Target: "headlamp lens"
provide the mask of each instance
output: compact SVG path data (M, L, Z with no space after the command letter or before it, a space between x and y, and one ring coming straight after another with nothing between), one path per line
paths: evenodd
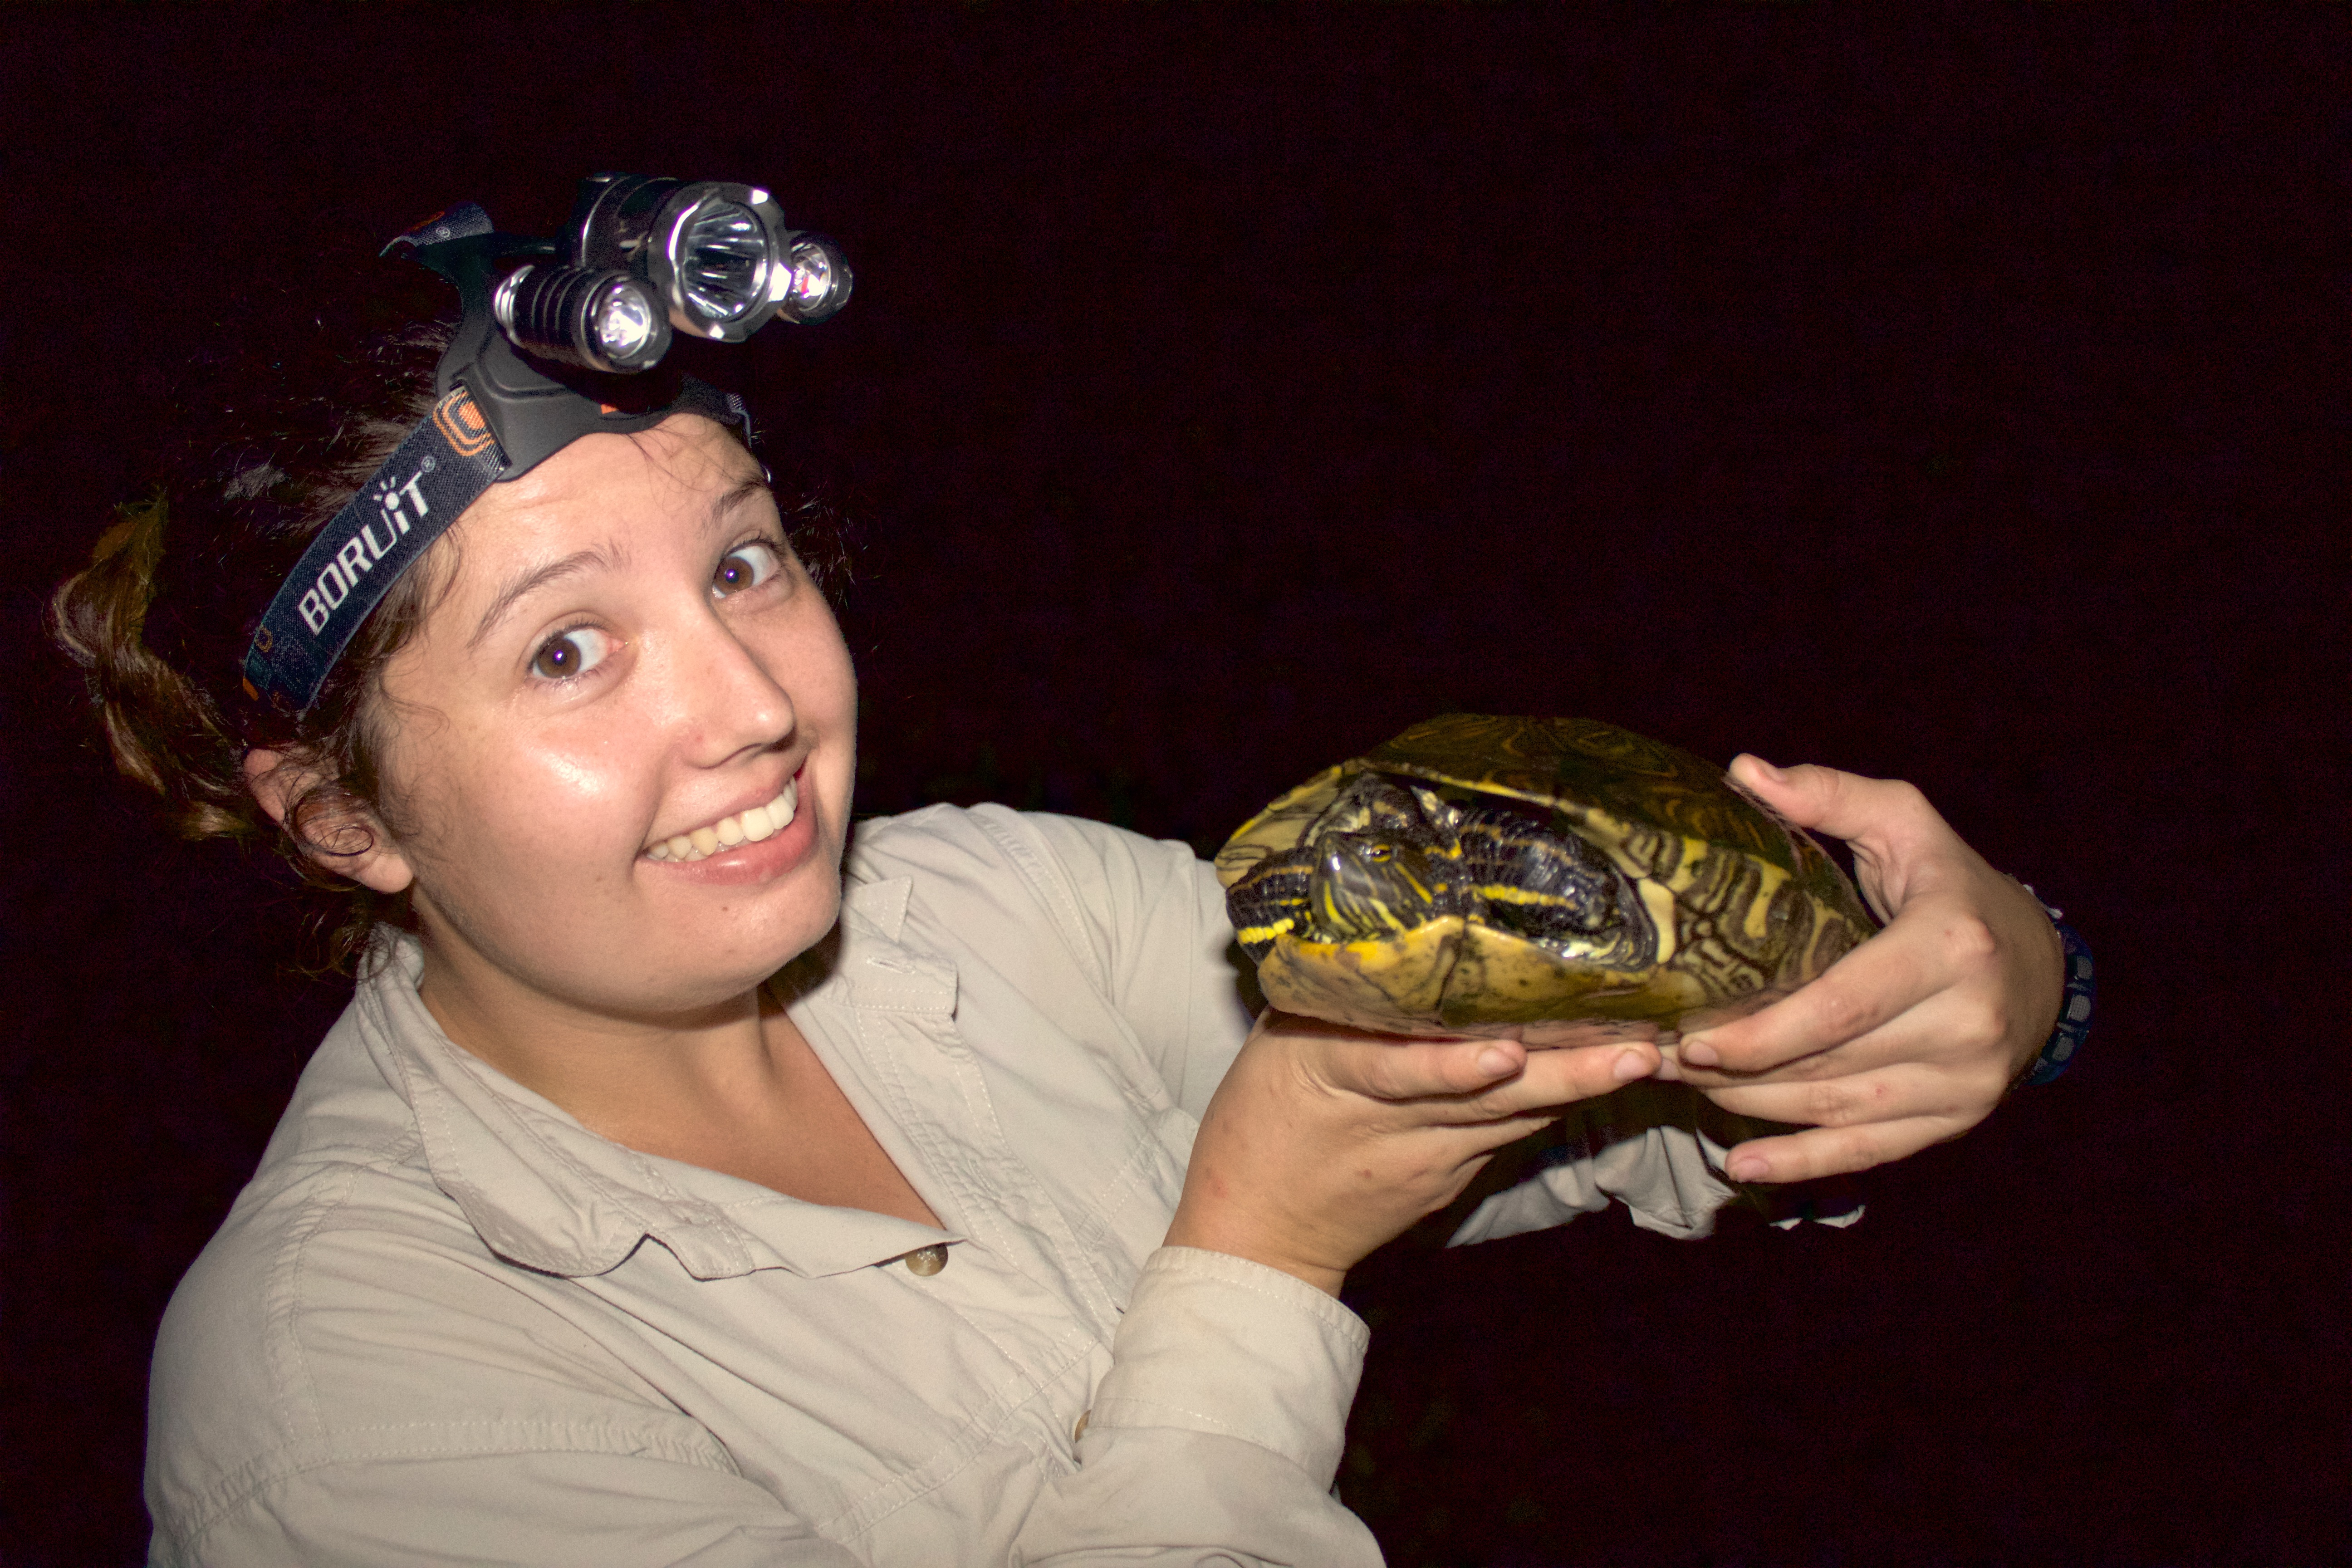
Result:
M509 340L520 349L541 358L604 372L626 374L648 369L666 354L673 334L652 285L625 271L524 265L501 280L492 294L492 310Z
M851 273L838 249L830 241L818 237L803 237L791 247L786 266L777 272L774 295L782 316L799 324L824 321L840 310L849 297L852 282Z
M711 201L698 205L677 229L674 263L680 289L690 309L712 323L732 323L765 301L769 251L767 231L748 208L730 201Z
M655 338L656 326L662 322L661 311L649 289L626 287L622 281L609 285L593 309L589 332L601 351L614 362L636 362Z

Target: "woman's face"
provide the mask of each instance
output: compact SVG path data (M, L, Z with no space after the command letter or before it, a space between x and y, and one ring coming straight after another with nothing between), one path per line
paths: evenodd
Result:
M392 858L410 875L430 957L461 984L518 985L562 1005L633 1017L670 1015L733 999L822 937L835 921L854 765L855 681L845 647L826 604L785 543L778 510L754 460L713 421L682 415L643 435L584 437L520 479L493 487L454 528L455 579L385 671L384 784L401 830Z

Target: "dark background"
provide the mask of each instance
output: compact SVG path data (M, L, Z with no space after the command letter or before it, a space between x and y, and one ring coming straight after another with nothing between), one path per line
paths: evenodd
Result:
M103 763L37 628L38 599L146 476L174 367L200 350L208 302L253 271L299 277L323 231L383 236L467 195L511 227L552 226L588 168L752 178L848 248L858 295L832 325L770 331L747 360L770 406L779 467L839 498L858 523L861 574L846 621L865 681L863 809L987 797L1097 815L1209 847L1265 796L1444 708L1601 716L1723 759L1740 749L1915 779L1990 860L2035 882L2094 942L2105 987L2087 1058L1959 1142L1878 1174L1861 1227L1670 1244L1609 1217L1440 1259L1376 1260L1353 1292L1379 1331L1341 1482L1399 1563L2314 1563L2345 1559L2342 1150L2345 8L1979 6L815 11L716 6L464 11L12 10L0 28L5 517L0 1191L6 1358L0 1563L131 1562L146 1352L166 1295L244 1179L342 987L299 978L298 906L226 848L177 847Z

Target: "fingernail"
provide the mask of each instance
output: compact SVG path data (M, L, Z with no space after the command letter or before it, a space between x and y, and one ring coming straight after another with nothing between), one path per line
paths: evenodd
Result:
M1786 782L1788 775L1783 769L1759 757L1755 760L1759 772L1776 782Z
M1618 1082L1626 1082L1648 1075L1652 1069L1650 1064L1640 1052L1629 1050L1621 1054L1612 1068L1612 1076Z
M1498 1047L1490 1047L1481 1053L1477 1059L1478 1068L1489 1077L1500 1077L1515 1069L1517 1064L1511 1054Z
M1727 1166L1728 1174L1735 1180L1744 1182L1760 1180L1769 1167L1762 1158L1752 1155L1741 1155L1732 1158Z
M1711 1068L1720 1065L1720 1055L1712 1045L1702 1039L1685 1037L1681 1043L1679 1055L1685 1063Z

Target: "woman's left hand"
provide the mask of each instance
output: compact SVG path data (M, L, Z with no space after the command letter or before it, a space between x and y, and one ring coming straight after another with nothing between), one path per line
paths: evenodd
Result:
M1781 770L1746 755L1732 763L1732 775L1796 824L1850 842L1863 890L1886 928L1790 996L1746 1017L1698 1030L1669 1048L1658 1077L1692 1082L1729 1111L1811 1127L1808 1131L1748 1142L1732 1151L1727 1170L1736 1180L1783 1183L1862 1170L1958 1136L1985 1118L2045 1042L2062 1004L2063 947L2043 909L2015 880L1994 870L1954 834L1915 786L1806 764Z

